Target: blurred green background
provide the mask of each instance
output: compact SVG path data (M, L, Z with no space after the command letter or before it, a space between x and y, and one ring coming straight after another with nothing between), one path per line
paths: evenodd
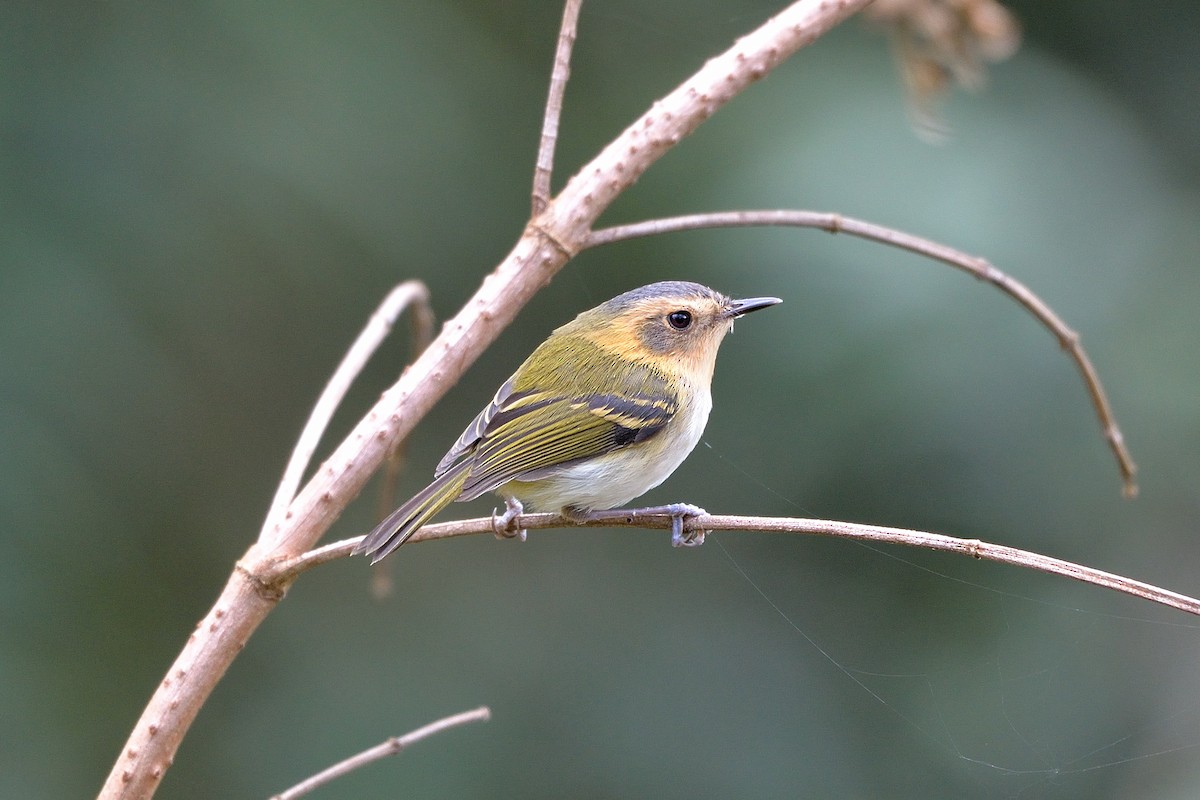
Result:
M400 3L4 3L0 10L0 797L80 798L95 794L151 691L255 534L295 437L332 367L388 288L412 276L428 282L439 317L451 315L517 238L527 214L529 182L561 6L552 1ZM1200 13L1195 2L1019 1L1026 43L978 95L956 94L944 110L955 136L935 147L913 135L886 39L857 20L841 27L734 102L650 171L603 219L608 223L692 211L774 206L834 210L915 232L985 256L1039 293L1084 336L1141 468L1141 498L1126 502L1078 376L1050 335L990 287L906 253L812 231L766 230L687 233L584 253L544 290L415 434L402 494L421 486L447 445L533 345L576 312L650 280L692 278L736 295L778 294L786 304L740 324L717 369L707 442L647 502L687 500L716 512L806 515L929 529L1026 547L1198 595L1196 524L1200 508ZM481 797L1193 798L1200 794L1200 631L1185 615L1050 576L948 556L800 537L718 533L700 550L672 551L665 532L536 532L524 546L483 537L406 548L391 560L397 595L373 601L364 561L335 562L304 577L250 642L197 720L158 796L166 798L265 797L349 754L443 715L487 703L494 721L446 735L334 784L316 797ZM567 96L556 186L654 100L778 7L762 0L646 3L613 0L586 5ZM398 373L410 351L401 336L382 351L343 408L323 453ZM365 531L379 502L374 484L334 528L334 539ZM489 499L453 511L487 514Z

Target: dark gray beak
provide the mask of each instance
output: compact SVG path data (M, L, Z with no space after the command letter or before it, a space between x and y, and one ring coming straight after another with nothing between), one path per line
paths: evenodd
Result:
M752 312L778 304L782 302L781 298L769 297L759 297L753 298L734 300L725 313L726 317L732 320Z

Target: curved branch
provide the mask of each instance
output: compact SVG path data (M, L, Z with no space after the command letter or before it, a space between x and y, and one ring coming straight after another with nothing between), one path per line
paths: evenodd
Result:
M685 528L690 530L788 533L823 536L906 546L965 555L977 559L1032 569L1109 589L1192 614L1200 616L1200 600L1140 581L1038 553L983 541L915 530L837 521L799 518L704 514L686 518ZM514 523L525 530L584 527L627 527L669 531L673 519L667 514L632 514L626 510L593 512L588 519L578 523L553 513L522 514ZM289 583L306 570L350 555L361 536L335 542L274 564L260 576L264 583ZM438 540L476 534L494 534L493 518L484 517L426 525L416 532L407 543Z
M412 280L396 286L387 296L370 318L366 326L349 349L318 399L294 448L267 515L259 539L267 538L271 531L277 528L283 514L293 498L318 444L335 412L353 382L391 331L397 319L410 306L414 307L413 318L414 339L418 353L427 344L433 321L428 289L422 281Z
M992 284L1024 307L1057 338L1061 347L1066 350L1082 375L1105 438L1115 458L1121 477L1125 496L1131 498L1137 495L1136 466L1128 449L1096 370L1082 346L1079 334L1068 326L1054 311L1026 286L983 259L936 242L872 223L832 213L795 210L754 210L695 214L653 220L596 230L587 237L585 248L641 237L673 232L724 227L783 226L815 228L832 233L843 233L906 250L942 262Z

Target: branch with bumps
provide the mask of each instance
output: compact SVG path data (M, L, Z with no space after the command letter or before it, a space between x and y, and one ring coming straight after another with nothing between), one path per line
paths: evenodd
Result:
M805 212L729 212L739 219L704 214L687 221L656 221L604 231L592 230L601 213L663 155L736 96L803 47L869 4L869 0L798 0L742 38L653 105L571 178L556 197L550 195L553 155L580 0L568 0L564 14L534 178L533 215L511 252L482 282L477 291L353 429L304 486L296 490L315 443L344 390L402 311L411 310L421 330L431 327L423 288L411 283L398 288L385 303L337 373L303 435L257 540L238 562L216 602L197 627L152 696L100 793L102 799L152 798L196 715L245 643L305 569L348 554L357 539L312 549L379 467L529 301L576 253L595 245L654 232L735 224L805 225L860 235L912 250L972 272L1016 299L1058 338L1081 370L1130 495L1136 490L1133 465L1099 381L1074 332L1028 289L982 260L908 235L830 214L800 222ZM1048 571L1126 591L1197 614L1200 604L1192 599L1071 564L986 543L918 532L806 520L702 516L690 519L688 524L710 529L804 532L838 535L950 550ZM423 527L413 541L492 529L489 519ZM670 522L649 517L629 520L627 511L592 517L588 524L659 526ZM521 515L520 525L529 529L564 525L558 515Z

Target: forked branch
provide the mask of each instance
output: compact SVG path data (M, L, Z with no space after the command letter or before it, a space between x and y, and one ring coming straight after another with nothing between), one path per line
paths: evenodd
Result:
M143 800L154 795L191 723L241 648L282 597L283 585L265 583L259 578L272 564L307 551L323 535L397 445L520 312L524 305L582 248L598 216L664 154L754 82L766 76L792 54L868 4L870 0L797 0L703 65L701 69L645 112L567 182L562 191L529 224L515 246L435 339L367 413L289 503L284 513L272 513L259 541L243 556L214 605L201 621L154 692L111 771L100 795L101 799Z

